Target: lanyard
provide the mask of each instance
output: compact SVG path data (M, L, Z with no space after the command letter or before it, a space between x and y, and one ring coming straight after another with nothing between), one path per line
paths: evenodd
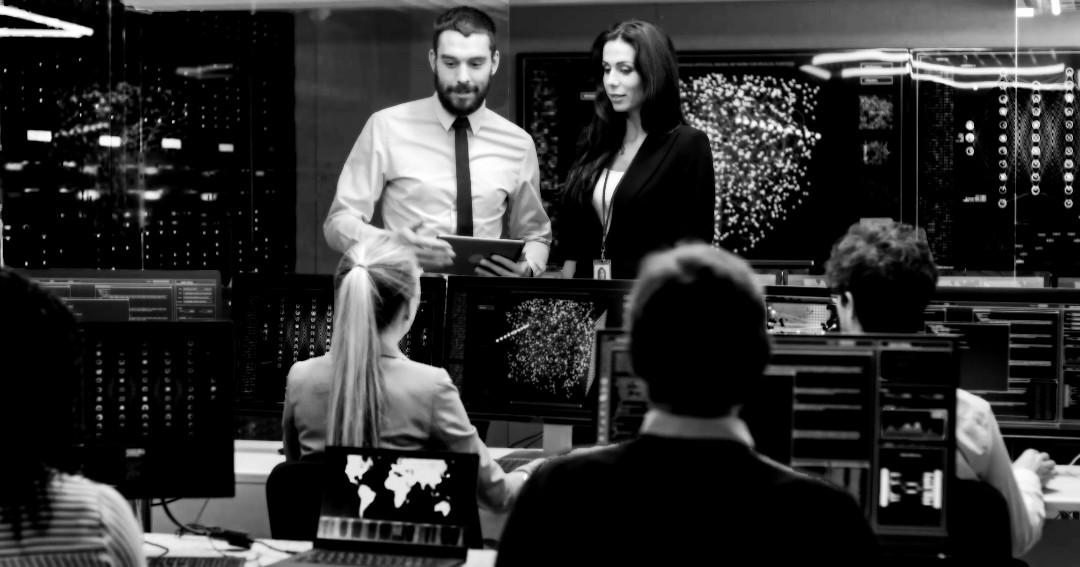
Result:
M606 260L606 241L611 220L615 193L617 191L619 183L617 183L612 193L610 201L607 200L607 192L608 180L610 169L605 168L604 173L604 178L602 192L601 208L603 213L602 220L603 231L601 249L601 261Z

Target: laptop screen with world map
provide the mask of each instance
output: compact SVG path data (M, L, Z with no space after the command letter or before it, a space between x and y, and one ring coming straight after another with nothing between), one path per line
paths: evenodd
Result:
M328 447L326 455L328 477L324 486L324 494L316 538L322 541L363 542L444 547L467 547L466 531L476 513L476 489L478 455L436 452Z

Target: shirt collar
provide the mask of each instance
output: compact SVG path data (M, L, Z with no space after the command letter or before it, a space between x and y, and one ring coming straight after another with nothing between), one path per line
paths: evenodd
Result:
M457 117L446 110L438 99L438 93L432 95L431 100L437 117L444 130L450 131L454 122ZM476 111L466 116L469 120L470 128L474 134L478 133L483 126L487 117L486 100Z
M746 423L737 416L729 416L714 418L703 418L678 415L655 408L650 408L645 416L639 433L663 437L694 439L728 440L737 442L753 448L754 442Z

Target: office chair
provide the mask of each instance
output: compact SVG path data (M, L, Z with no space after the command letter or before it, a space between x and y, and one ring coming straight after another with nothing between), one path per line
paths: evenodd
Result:
M315 461L281 462L269 473L266 484L266 498L272 539L313 541L316 535L320 511L324 478L323 463Z
M1026 562L1012 557L1012 538L1009 513L1005 497L996 489L985 482L970 480L952 479L950 486L951 495L948 506L948 526L950 543L954 551L953 559L949 562L949 566L1002 567L1027 567Z

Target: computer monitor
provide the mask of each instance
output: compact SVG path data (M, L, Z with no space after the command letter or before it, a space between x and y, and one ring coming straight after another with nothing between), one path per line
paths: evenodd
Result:
M115 486L127 499L184 497L233 497L235 491L233 417L233 324L227 321L206 321L181 324L162 322L85 322L80 323L86 346L79 413L83 427L82 458L83 473L91 479Z
M1080 401L1074 393L1080 390L1080 290L1051 288L1039 289L939 288L924 315L927 325L963 323L1007 327L1009 331L1008 352L1009 359L1007 385L1005 389L989 389L976 392L988 402L1004 428L1055 427L1080 420Z
M956 391L959 369L953 338L924 335L850 335L833 334L820 336L774 336L773 352L765 375L792 375L795 391L792 467L818 475L850 492L861 505L880 541L901 546L942 546L946 539L948 487L954 472Z
M232 317L237 326L237 384L236 397L242 418L237 433L241 438L281 439L280 416L284 399L287 373L295 362L323 355L329 350L333 333L334 301L333 276L297 274L284 275L238 274L234 280ZM446 277L421 276L420 303L413 325L400 344L403 353L413 360L435 366L441 366Z
M634 281L626 280L545 279L509 279L473 277L451 277L448 282L447 299L445 366L458 389L471 418L542 422L546 424L593 426L595 397L593 364L596 332L602 329L623 327L625 307Z
M926 324L927 332L938 335L949 335L957 338L957 346L960 368L959 387L981 395L988 392L1008 392L1010 357L1010 325L1005 322L989 321L985 323L946 321L933 321Z
M1042 275L1022 276L990 275L940 275L937 283L938 287L971 287L994 288L1046 288L1048 276Z
M115 321L204 321L221 319L221 276L217 270L106 270L84 269L37 269L22 272L29 278L58 296L70 307L80 321L110 322Z
M647 408L647 386L644 380L636 375L632 368L629 349L629 334L624 330L601 330L597 335L596 387L598 391L598 402L596 406L597 444L621 443L637 437ZM764 377L753 384L739 416L748 424L757 451L779 463L790 464L792 456L792 444L794 384L792 375L776 374Z
M922 335L829 335L817 336L774 336L770 361L762 377L755 384L740 415L747 422L758 452L803 472L817 475L850 493L858 501L879 538L901 545L943 545L946 535L948 485L954 469L955 433L955 393L958 369L953 338ZM620 331L603 331L598 334L597 386L600 394L596 413L599 443L622 442L636 437L647 407L646 386L630 368L627 333Z
M835 303L827 288L792 286L766 286L764 292L767 311L767 329L770 334L807 334L816 335L837 331L839 327L838 314Z

